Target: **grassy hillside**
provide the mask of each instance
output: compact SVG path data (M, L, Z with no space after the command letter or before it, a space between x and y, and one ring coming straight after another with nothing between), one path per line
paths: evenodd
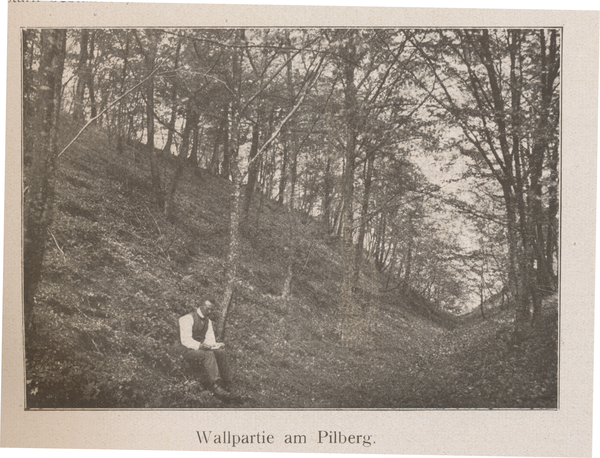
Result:
M43 276L36 300L35 333L26 336L28 408L194 408L233 407L213 396L179 356L177 318L190 311L188 300L199 297L221 298L225 285L225 263L228 251L230 186L227 181L190 168L184 174L179 185L176 216L168 220L153 206L149 175L144 155L132 147L119 157L103 131L91 129L60 159L54 220L48 240ZM473 319L466 323L427 311L412 294L382 293L376 273L363 277L364 345L347 349L339 342L337 304L343 268L336 241L326 237L318 223L299 214L291 221L296 242L292 298L286 304L280 297L285 277L286 245L290 232L290 220L283 209L270 200L256 198L250 223L243 231L238 287L226 334L236 390L244 397L234 408L343 408L556 407L557 307L548 306L539 328L517 348L507 340L512 320L510 311L504 311L487 320ZM68 141L72 134L65 131L63 138Z

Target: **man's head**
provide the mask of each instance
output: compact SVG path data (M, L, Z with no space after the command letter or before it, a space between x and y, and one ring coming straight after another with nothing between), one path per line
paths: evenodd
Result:
M201 301L197 308L201 311L202 315L211 319L214 319L216 315L216 307L215 302L211 299L206 299L203 301Z

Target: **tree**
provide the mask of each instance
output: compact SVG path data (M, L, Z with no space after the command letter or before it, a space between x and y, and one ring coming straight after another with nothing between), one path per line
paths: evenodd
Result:
M231 201L230 226L230 243L227 264L227 283L223 297L221 318L217 326L217 335L223 337L227 319L231 307L237 281L237 267L239 255L240 233L240 224L242 213L242 202L241 184L247 173L241 173L238 156L242 139L240 134L242 118L247 117L251 106L260 96L295 56L299 54L302 49L297 50L275 67L270 75L260 82L259 87L247 97L243 90L243 51L245 47L245 30L236 30L233 40L232 68L230 89L232 93L230 120L231 127L229 131L229 161L231 172L233 191ZM279 136L286 125L303 103L306 96L320 76L324 58L320 57L315 68L306 73L302 95L298 95L294 105L282 120L269 138L259 149L247 166L250 170L253 165Z
M121 155L123 154L125 145L129 139L130 131L125 129L124 113L125 107L125 99L120 100L116 120L117 142L117 149ZM120 77L119 86L120 95L125 94L125 85L129 68L128 69L129 57L130 35L126 30L125 35L125 44L122 58L123 64Z
M94 58L95 40L94 41L95 32L87 29L82 29L80 41L80 56L77 71L78 78L74 100L73 116L77 121L81 123L85 122L84 101L84 95L87 87L89 100L91 107L91 118L96 117L97 113L94 88L94 77L92 71L92 62Z
M155 117L154 90L155 92L154 77L152 77L147 81L146 94L146 133L147 141L146 145L150 166L152 187L155 193L156 204L163 211L165 207L165 192L160 173L160 157L154 145L155 129L154 125ZM143 35L135 30L135 36L139 47L144 57L144 63L146 75L150 75L154 72L156 65L158 43L160 39L161 32L153 29L146 29Z
M31 158L31 164L25 171L24 226L24 313L26 326L31 332L33 325L32 311L35 305L35 294L40 280L45 249L49 228L52 222L52 208L54 196L54 180L58 147L58 133L61 101L62 79L64 67L66 44L66 30L44 29L41 32L39 65L35 90L32 129L28 134L32 135L31 150L26 155Z
M341 131L344 135L337 140L338 147L342 152L342 174L338 185L339 213L333 226L341 234L345 273L340 293L340 307L347 316L342 327L342 338L348 342L360 336L361 312L355 303L362 301L356 296L360 291L359 283L361 268L368 266L363 261L364 244L369 236L369 225L375 214L370 212L373 179L377 176L376 158L395 149L401 141L405 121L410 118L411 107L399 89L406 79L404 67L410 64L410 56L405 53L408 32L400 31L343 30L333 32L331 40L341 87ZM324 189L325 221L331 221L332 179L326 176ZM326 168L326 175L330 175L332 166L330 162ZM362 165L363 175L356 173ZM359 207L355 209L355 201L359 201Z
M188 153L190 149L190 145L193 140L192 133L197 127L199 116L197 109L194 103L194 99L190 98L188 101L185 118L185 126L182 135L182 141L177 158L177 164L174 172L172 176L170 186L168 187L165 204L165 213L170 219L175 215L176 195L177 188L187 162Z
M241 229L255 230L264 199L277 199L290 219L282 297L291 297L297 252L295 220L298 213L320 219L327 233L342 243L344 273L338 304L345 343L360 339L365 291L375 287L365 282L372 267L396 280L407 293L418 293L443 308L454 307L461 270L456 264L470 254L439 221L455 216L482 241L477 285L472 278L464 288L481 293L481 265L491 292L503 268L520 311L519 323L529 324L540 310L540 291L556 288L558 189L558 97L560 38L558 30L487 30L233 29L155 30L75 31L67 38L69 78L64 87L65 108L72 106L74 118L82 120L88 109L110 114L107 122L117 133L118 149L123 152L125 143L145 145L155 203L171 217L177 206L177 188L186 166L202 167L231 181L230 238L226 285L222 303L223 318L217 333L223 333L236 286ZM433 161L433 154L447 166L459 156L467 168L458 180L477 187L473 200L432 187L419 171L418 160ZM27 30L24 51L25 124L33 125L36 95L32 78L42 57L33 45L38 32ZM497 220L488 237L473 221L481 219ZM33 135L25 138L25 163L29 161ZM144 91L127 88L134 79ZM104 110L119 103L113 115ZM260 189L260 204L252 207Z
M171 153L171 148L173 141L173 136L175 132L175 122L176 122L179 104L178 99L178 77L177 73L179 68L179 61L182 43L180 39L177 42L173 71L174 74L172 78L171 91L171 116L167 126L168 130L167 136L167 140L163 148L163 156L168 157Z
M242 177L238 163L238 157L240 142L240 118L243 110L242 101L242 46L244 30L240 29L234 32L233 44L235 48L232 54L231 83L233 94L230 111L226 110L226 121L228 113L232 129L225 129L224 133L226 140L225 156L227 160L225 167L226 174L231 172L233 191L231 199L230 222L230 240L229 253L227 261L227 283L222 302L221 316L217 325L217 339L223 339L226 327L227 318L232 305L237 277L240 238L241 194L241 185Z
M540 181L545 154L552 152L557 142L557 114L552 113L551 106L555 98L555 82L558 77L558 57L557 30L551 33L550 51L546 52L546 40L544 32L527 30L491 31L487 29L426 34L412 40L440 89L436 91L435 100L463 131L464 139L477 153L502 190L505 206L507 227L509 287L517 306L516 337L524 335L542 306L539 289L544 262L541 246L543 230L535 227L546 219L542 214ZM541 96L541 104L537 103L536 89L541 87L545 96ZM533 143L528 138L527 132L534 132ZM472 155L471 149L463 145L463 151Z

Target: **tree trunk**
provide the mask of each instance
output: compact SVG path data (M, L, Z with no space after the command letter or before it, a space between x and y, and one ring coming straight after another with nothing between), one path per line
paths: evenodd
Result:
M165 214L171 219L174 215L176 190L184 170L187 159L188 152L190 144L191 131L198 122L198 114L194 108L191 98L186 113L186 119L181 147L177 159L177 164L168 190L165 208Z
M22 38L23 42L22 72L23 78L23 119L24 125L22 130L32 132L36 131L33 127L35 107L35 87L34 77L35 73L33 68L34 54L34 42L37 37L36 30L24 29ZM31 158L33 139L31 135L23 135L23 162L25 166L31 163Z
M192 141L191 152L188 159L188 163L194 168L197 168L199 165L199 159L198 154L200 138L202 133L197 120L195 126L192 131Z
M333 217L333 233L338 237L342 237L343 221L343 216L344 200L340 197L335 210Z
M517 85L517 75L520 70L517 52L520 46L518 36L521 32L517 30L511 31L512 43L509 47L511 63L510 71L512 84L511 93L510 119L514 128L511 136L508 131L506 119L504 115L507 112L492 55L488 30L482 30L480 38L480 44L482 52L482 60L488 75L492 98L495 110L494 119L498 127L498 137L506 169L502 185L510 224L515 224L508 229L509 235L509 250L513 251L512 255L511 268L517 268L513 275L517 308L515 324L515 337L520 338L531 324L531 300L537 305L539 298L536 287L532 278L533 270L533 246L530 232L531 226L527 220L530 216L525 208L523 167L519 133L517 127L520 123L520 100L521 94ZM512 151L509 150L509 139L512 139ZM519 228L516 226L518 213ZM510 167L514 163L514 170Z
M403 262L404 266L403 287L403 292L407 292L410 284L413 262L412 264L413 258L413 245L414 243L412 237L409 240L407 252L405 258Z
M209 168L210 173L215 176L219 174L219 148L221 143L222 131L222 123L218 123L220 124L215 128L215 134L213 151L211 160Z
M284 201L285 192L286 186L286 181L288 177L287 171L288 161L287 149L283 147L282 158L280 176L279 187L277 201L279 205L283 205Z
M223 159L221 169L221 176L229 181L231 173L231 161L230 157L231 153L229 129L229 106L225 106L224 117L222 124L222 131L223 153ZM233 116L235 116L235 113L231 113L232 117L231 121L233 124ZM232 128L233 131L233 125Z
M129 129L124 128L123 114L125 103L123 98L119 103L117 118L117 151L121 156L124 152L124 148L126 143L129 138L128 137ZM125 91L125 83L128 70L129 45L129 34L127 34L125 47L123 67L120 84L120 95L123 95Z
M514 298L515 306L515 327L514 334L516 338L522 337L527 331L530 321L530 312L529 308L530 304L526 292L526 284L524 272L522 254L519 248L519 233L517 225L517 212L512 193L509 189L504 191L504 195L507 215L507 235L509 250L509 261L508 272L510 296ZM503 187L508 188L506 184Z
M178 94L177 73L179 65L179 58L181 47L181 40L179 40L177 45L175 57L174 68L175 74L172 85L171 102L171 116L168 125L167 141L166 142L163 149L163 156L166 158L171 155L171 148L173 140L173 135L175 131L175 125L177 117L177 110L178 106L177 101Z
M54 197L54 179L58 147L58 123L60 111L62 83L66 45L66 30L42 29L41 34L41 53L38 72L36 104L33 114L34 130L29 133L33 136L30 169L25 171L27 189L24 202L24 312L26 328L31 331L33 327L33 312L35 301L35 295L41 275L48 230L52 222L52 209Z
M328 234L332 232L331 210L333 187L333 178L331 170L331 154L328 154L325 172L323 190L324 190L323 205L322 211L323 215L323 222Z
M556 291L558 286L557 281L557 273L554 269L554 260L558 258L558 212L559 208L558 197L559 172L558 174L559 152L558 125L560 118L560 103L555 103L553 107L552 94L548 100L547 110L548 114L554 112L552 116L552 126L554 133L553 138L548 141L548 151L549 157L548 164L548 168L550 172L550 183L548 187L549 200L547 212L546 259L546 264L549 271L547 275L551 278L552 286L552 290ZM552 91L560 68L560 54L557 42L557 30L551 30L550 43L548 62L548 76L545 82L547 91Z
M364 190L361 211L359 231L356 250L352 283L354 284L358 284L361 266L362 266L363 248L367 226L368 210L372 180L375 153L371 153L368 157L365 163L365 167Z
M552 224L544 215L542 203L543 197L541 184L545 154L549 153L549 166L551 175L556 170L558 159L553 157L554 151L553 145L557 142L557 126L558 118L551 115L552 98L554 90L555 81L558 76L558 53L556 41L556 31L551 31L550 45L548 50L544 29L539 34L541 61L541 68L539 82L540 90L539 113L533 139L531 164L532 174L530 190L532 195L530 199L532 207L532 216L535 223L535 251L537 266L538 285L545 290L556 291L556 281L552 265L553 261L554 243L550 231L544 232L544 224ZM552 190L553 182L549 188L550 200L548 212L556 215L557 209L551 206L557 204L553 201L556 191L556 187Z
M550 171L550 183L548 187L549 200L547 212L547 217L546 251L547 267L550 271L552 279L553 290L557 289L557 276L554 267L554 263L558 258L558 212L559 208L558 189L559 180L558 165L559 161L558 146L558 142L555 142L550 149L550 159L548 164Z
M257 181L259 166L259 161L253 161L258 151L260 129L259 124L260 117L259 115L257 122L252 125L252 141L248 159L251 161L248 172L248 176L244 199L243 214L244 224L248 225L250 209L253 196Z
M385 247L387 224L386 212L382 211L380 215L375 244L375 250L374 257L376 266L379 271L381 271L384 269Z
M85 122L84 105L84 97L85 89L88 79L88 53L89 33L89 29L81 29L80 48L80 55L77 70L77 83L75 93L73 100L73 116L76 122L82 124Z
M291 186L292 177L290 176L290 184L287 188L286 205L286 210L288 217L288 224L289 234L285 248L286 254L286 277L282 292L282 299L287 303L291 295L291 288L293 277L293 265L296 253L294 236L294 227L295 223L293 214L294 206L294 199L293 186ZM292 174L290 169L290 175Z
M484 262L482 261L480 276L481 277L480 288L480 309L482 317L485 321L486 318L484 310L485 296L485 289L484 266Z
M287 195L285 199L288 218L289 236L286 246L287 255L286 264L287 271L282 294L283 301L287 303L291 295L291 289L293 277L293 266L296 255L296 248L294 231L295 221L294 217L295 195L295 189L297 177L297 157L298 155L296 137L293 131L293 121L289 121L287 128L284 142L284 148L290 152L286 155L291 160L288 168L287 187L286 191ZM288 102L290 113L294 106L295 94L293 84L293 66L289 51L287 53L287 87L289 102ZM286 31L286 41L289 48L291 44L288 31Z
M147 154L150 162L151 180L152 186L154 190L156 203L159 209L164 211L165 207L165 193L160 173L160 156L156 150L154 144L155 129L154 128L154 76L147 82L146 97L146 119L147 145ZM154 69L156 58L158 37L155 34L155 30L146 30L146 34L148 41L148 49L145 48L136 32L136 38L144 56L144 60L147 73L150 74Z
M229 116L231 121L231 130L227 129L228 109L225 118L225 126L224 141L228 147L225 151L226 159L223 165L227 170L227 177L231 172L233 191L231 199L230 222L230 241L229 252L226 266L227 276L227 282L221 305L221 315L217 323L217 339L222 340L225 334L226 324L233 302L233 298L237 281L237 273L240 239L240 221L242 210L241 187L242 176L239 169L238 158L240 137L239 126L240 122L242 66L242 48L236 48L232 57L232 79L234 83L235 91ZM243 43L244 30L238 29L236 33L236 44Z
M156 151L154 144L155 129L154 128L154 82L152 77L149 82L147 92L146 109L147 153L150 161L151 175L151 181L155 194L157 206L162 210L164 209L165 201L163 186L159 170L159 164L160 160ZM147 67L151 71L154 64L154 57L147 63L152 64Z
M343 50L344 100L344 117L346 133L345 160L341 191L343 200L342 219L342 254L344 275L340 294L340 298L343 316L342 320L341 337L343 343L350 346L358 344L362 338L361 325L361 314L357 303L353 296L356 286L354 275L355 268L354 263L356 259L353 241L353 224L354 176L357 144L356 140L358 125L358 112L357 91L355 82L356 49L355 36L351 35Z
M94 77L91 66L94 58L95 42L95 31L92 31L90 37L88 56L88 62L87 69L88 67L86 82L88 89L89 96L91 108L91 118L95 118L97 114L96 100L94 86Z

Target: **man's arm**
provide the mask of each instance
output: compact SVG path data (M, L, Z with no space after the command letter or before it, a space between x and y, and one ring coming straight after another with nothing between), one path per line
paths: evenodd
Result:
M193 318L191 315L185 315L179 319L180 333L180 341L184 346L193 350L197 350L201 348L201 343L197 341L192 338Z

